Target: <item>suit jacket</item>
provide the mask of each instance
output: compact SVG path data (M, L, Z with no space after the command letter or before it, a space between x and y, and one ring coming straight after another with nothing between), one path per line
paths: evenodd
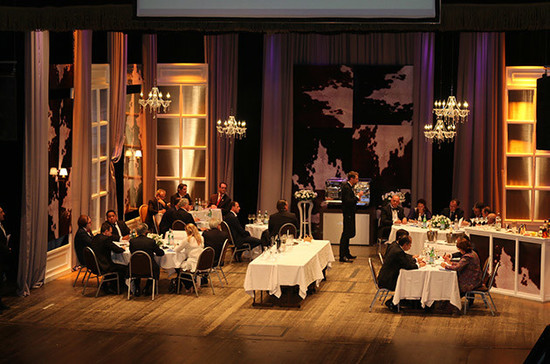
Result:
M150 230L155 231L155 229L154 216L157 215L160 210L167 209L167 206L163 206L156 198L148 201L148 208L146 220L145 222L148 226Z
M287 223L291 223L298 228L298 222L297 218L295 214L287 211L281 211L283 212L278 212L274 214L270 215L269 219L268 228L269 233L273 236L278 234L279 230L283 225Z
M378 280L379 287L388 289L394 292L399 275L400 269L404 269L409 270L418 268L411 255L407 254L401 247L397 248L393 248L389 250L379 273Z
M170 203L172 207L175 207L177 202L176 200L179 198L184 198L188 199L189 204L193 204L193 200L192 202L190 195L188 193L186 194L182 197L177 193L170 197Z
M157 276L160 269L157 263L154 258L154 256L162 256L166 253L158 246L154 240L145 236L139 236L130 240L129 248L131 253L139 250L144 251L150 256L152 262L154 274Z
M159 224L159 234L163 234L169 230L176 219L176 209L173 207L169 207L162 217L161 221Z
M451 221L454 221L456 215L456 219L459 220L464 217L464 212L461 208L457 208L452 214L449 207L443 209L441 214L445 216L450 218Z
M419 216L417 209L418 208L413 208L415 209L411 209L411 210L407 218L409 219L407 220L419 220L419 221L423 220L423 216ZM426 220L430 220L432 218L432 214L430 210L429 212L429 209L425 208L425 212Z
M124 249L114 244L114 236L107 236L102 234L98 234L93 237L91 241L91 246L96 256L100 268L102 273L116 271L115 264L112 260L111 256L111 252L118 253L123 253Z
M112 233L113 241L120 241L122 237L123 237L130 234L130 230L124 221L118 220L116 223L119 227L122 234L121 237L115 225L111 223L112 229Z
M387 205L381 208L381 215L380 226L392 226L393 224L392 211L391 204L387 204ZM397 207L398 217L399 219L403 219L405 216L403 207L399 206Z
M205 247L211 247L214 249L215 253L214 265L216 265L221 255L222 251L223 245L226 239L228 239L228 235L224 232L217 229L211 229L203 232L204 243Z
M250 233L245 230L242 226L240 222L233 212L230 212L225 215L224 220L228 225L236 245L240 246L245 238L250 236Z
M7 238L7 230L5 235L1 228L0 230L0 279L3 279L1 273L3 270L3 266L7 265L8 264L10 251L9 250Z
M92 235L85 229L80 226L75 235L74 242L74 247L78 260L81 265L84 265L84 257L83 252L85 247L91 247Z
M175 218L175 220L180 220L186 224L192 224L196 225L196 224L193 217L190 213L183 209L177 209L174 216Z
M359 200L349 182L344 182L341 187L342 211L344 215L351 215L355 214L358 200Z
M218 204L218 193L211 195L209 201L209 206L214 205L215 205L222 210L222 215L227 215L225 214L229 213L230 208L229 206L231 202L232 201L230 197L226 194L223 195L222 198Z

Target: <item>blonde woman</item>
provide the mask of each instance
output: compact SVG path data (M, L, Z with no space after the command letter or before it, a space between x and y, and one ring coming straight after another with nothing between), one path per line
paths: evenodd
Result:
M181 269L188 271L193 271L196 269L198 258L204 247L204 240L196 226L192 224L188 224L185 229L186 233L186 237L174 249L176 253L181 253L184 255L185 259L180 266ZM192 283L188 281L184 281L185 286L188 291L192 287Z

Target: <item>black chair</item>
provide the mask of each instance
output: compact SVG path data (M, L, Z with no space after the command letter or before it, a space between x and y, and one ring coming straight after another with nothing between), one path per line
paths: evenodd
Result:
M490 291L493 285L495 277L497 273L500 266L500 262L498 262L489 278L488 284L485 286L483 283L481 287L465 293L465 299L464 314L466 314L469 303L469 299L474 300L477 294L481 297L484 303L485 307L490 309L492 315L494 316L497 309L495 304L490 293ZM488 303L487 296L490 300L491 304Z
M221 221L221 230L229 235L230 246L233 250L233 253L230 260L230 264L231 264L237 252L242 252L247 251L249 252L249 256L251 259L252 255L252 250L250 244L246 243L242 243L241 247L237 247L234 240L232 236L232 233L229 227L225 221Z
M223 271L222 267L225 260L226 251L226 247L228 243L228 239L226 239L223 244L219 259L218 260L218 261L214 263L217 264L213 267L213 271L215 271L219 279L222 286L223 288L223 282L219 273L220 272L221 272L226 282L227 285L229 283L228 282L224 272Z
M78 280L79 276L82 271L84 271L84 274L82 280L82 284L83 284L86 277L90 272L90 270L84 265L80 265L77 275L73 284L73 287L75 287Z
M128 287L128 301L130 298L130 289L132 280L144 278L148 280L152 280L152 300L154 300L156 287L157 280L155 278L153 272L153 266L151 258L146 252L139 250L131 254L129 265L129 277L130 281Z
M391 291L385 288L381 288L379 287L377 277L375 273L372 261L372 258L368 258L369 267L371 272L371 274L376 291L375 295L372 300L369 308L369 312L373 311L372 310L373 305L374 305L377 298L384 304L385 301L389 294L393 293L393 291ZM400 304L397 305L398 309L398 313L400 309Z
M284 223L280 228L278 233L279 237L282 235L292 235L297 238L297 228L294 224L290 223Z
M213 248L207 246L201 253L198 258L196 269L193 271L187 271L181 270L178 276L177 289L177 293L179 294L182 279L183 280L192 281L197 298L198 296L197 278L201 278L206 277L210 284L213 294L215 294L214 289L211 278L211 274L213 267L215 253Z
M186 225L183 221L179 220L175 220L172 225L172 230L178 230L180 231L185 230Z
M117 284L117 294L120 294L119 277L118 272L109 272L102 274L96 256L94 252L89 246L84 249L84 256L85 264L89 271L88 277L86 280L83 290L82 295L84 295L87 287L88 281L93 274L97 280L98 285L95 297L97 298L101 287L104 282L116 280Z

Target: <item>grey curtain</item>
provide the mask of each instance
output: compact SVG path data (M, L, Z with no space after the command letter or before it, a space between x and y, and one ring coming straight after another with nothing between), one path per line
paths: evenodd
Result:
M503 128L505 77L505 38L504 33L462 33L460 36L457 99L467 101L470 105L470 111L469 120L458 128L455 144L453 176L453 195L462 201L463 208L466 212L477 201L482 201L489 204L495 211L500 211L502 206L503 180L504 176L502 160L503 150Z
M411 64L415 66L414 76L415 80L415 112L413 116L413 135L417 136L423 128L427 115L427 110L424 106L417 110L418 105L426 103L431 106L433 93L433 35L419 33L393 34L378 33L374 34L351 34L329 35L307 34L267 34L264 39L264 71L262 129L258 208L262 210L272 209L275 202L282 197L290 201L292 188L293 98L292 94L293 64L370 64L374 65L395 64ZM413 177L413 189L419 193L425 193L424 197L429 196L431 191L431 149L422 139L412 154L416 160L417 173ZM416 138L412 144L418 143Z
M109 142L111 159L110 166L109 194L108 203L110 209L116 209L117 203L116 182L114 172L114 164L121 159L124 143L126 116L126 95L127 73L127 35L120 32L109 32L109 39L110 67L110 87L109 132L110 140Z
M143 123L141 129L141 143L143 150L143 201L147 201L155 195L156 153L156 129L152 113L148 111L144 110L142 115ZM142 39L143 71L143 78L142 91L144 95L148 94L156 83L157 53L157 38L156 34L143 34Z
M227 120L232 111L238 121L237 108L238 50L238 34L224 34L220 35L205 35L205 59L208 66L209 87L208 94L209 103L208 118L209 131L208 158L210 162L209 167L207 194L217 192L217 186L220 181L228 184L228 192L230 196L233 185L234 142L218 136L216 129L217 120Z
M72 171L70 175L70 181L72 200L71 222L73 235L77 233L78 228L77 221L79 216L83 214L88 215L91 201L91 187L90 183L91 177L91 68L92 34L92 30L77 30L73 32L74 38L74 96L73 119L73 128L72 133L73 139L72 162Z
M21 232L18 281L18 294L25 296L30 294L30 289L44 282L46 267L48 216L48 134L49 129L48 116L49 109L48 102L49 80L49 34L46 30L26 33L25 46L25 102L26 106L25 119L25 157L21 217Z

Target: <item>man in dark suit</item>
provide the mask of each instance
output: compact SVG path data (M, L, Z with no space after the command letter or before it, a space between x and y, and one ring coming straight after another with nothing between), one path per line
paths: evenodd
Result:
M175 206L170 206L163 215L159 224L159 234L163 235L164 234L169 230L171 229L173 223L176 219L177 205Z
M136 251L143 251L148 254L151 259L152 264L153 276L155 280L159 280L160 268L154 257L157 256L163 256L164 252L156 243L153 239L147 237L147 228L144 224L140 224L136 230L138 236L130 240L129 245L130 252L133 253ZM140 289L141 285L141 279L137 278L135 281L135 287L134 296L139 297L141 293ZM149 295L151 292L151 280L147 280L144 290L145 295Z
M231 199L226 193L227 188L227 184L222 181L219 185L217 194L211 194L209 201L209 206L211 207L218 208L222 210L222 215L225 216L229 212L230 208Z
M274 236L278 234L280 229L284 224L289 223L293 224L296 227L298 227L298 222L297 218L295 214L288 211L288 204L286 200L278 200L276 207L278 212L269 216L268 229L270 236Z
M392 248L388 253L380 270L378 277L378 284L380 288L385 288L391 291L395 290L400 270L403 269L409 270L416 269L420 266L424 266L426 264L422 261L416 262L415 258L409 254L405 253L412 247L412 240L410 236L403 236L398 242L398 248ZM392 298L390 298L385 304L392 310L396 309L392 302Z
M8 246L8 240L9 235L5 229L3 224L5 217L5 213L2 207L0 207L0 314L5 310L9 309L9 306L8 306L2 302L2 291L3 287L4 273L6 272L9 261L10 250Z
M106 214L107 222L111 225L112 229L112 233L113 241L129 240L130 230L124 221L118 220L116 212L113 210L108 210Z
M156 227L155 219L157 219L157 214L162 214L166 213L167 205L168 205L165 201L166 195L166 191L163 189L158 189L156 193L155 198L151 200L149 200L148 205L147 216L145 221L150 231L155 232L157 231Z
M220 221L216 219L211 219L209 223L210 229L203 232L204 243L205 247L212 247L215 253L214 264L215 265L217 264L222 252L223 245L226 239L228 239L228 234L220 230Z
M358 183L359 179L358 172L352 171L347 174L348 181L341 186L342 211L343 215L343 229L340 241L339 252L339 262L350 262L357 257L352 255L351 254L349 248L350 239L354 237L356 233L355 220L356 209L357 203L364 193L361 191L356 195L354 191L354 186Z
M191 197L188 193L187 191L188 187L186 184L180 183L177 188L177 190L176 194L172 195L170 199L170 202L171 206L176 206L179 199L186 198L190 204L191 203L192 203Z
M245 243L249 243L252 248L261 244L260 240L254 237L250 236L250 233L243 228L240 222L237 217L238 212L239 214L240 208L239 203L233 200L230 204L230 211L225 215L224 220L229 227L236 246L239 248Z
M442 210L441 214L447 217L452 221L453 223L456 219L457 221L464 217L464 211L459 207L460 203L461 202L457 199L452 199L449 204L449 207Z
M398 195L393 195L391 199L389 204L381 208L381 216L379 229L378 236L380 238L388 238L393 224L404 224L408 221L405 216L403 207L400 204L400 199Z
M102 274L109 272L119 272L119 284L124 287L124 281L127 274L128 268L127 266L115 263L112 261L111 252L120 254L124 252L124 249L118 246L114 243L115 239L112 233L112 225L108 222L104 222L101 227L100 232L101 233L94 236L91 241L91 247L95 254ZM105 288L106 293L111 293L114 291L108 287Z
M90 217L86 215L81 215L77 221L78 227L77 231L74 238L74 247L77 258L80 265L84 265L84 257L83 253L85 247L91 247L91 243L93 235L91 231L91 224L92 222Z
M186 224L192 224L196 225L196 224L192 215L187 211L189 207L189 201L185 198L183 198L178 202L177 209L174 216L176 220L180 220Z
M399 241L402 237L409 236L409 232L407 230L403 229L399 229L396 233L396 240L387 245L386 251L384 255L384 260L387 257L391 250L398 248L399 248Z

